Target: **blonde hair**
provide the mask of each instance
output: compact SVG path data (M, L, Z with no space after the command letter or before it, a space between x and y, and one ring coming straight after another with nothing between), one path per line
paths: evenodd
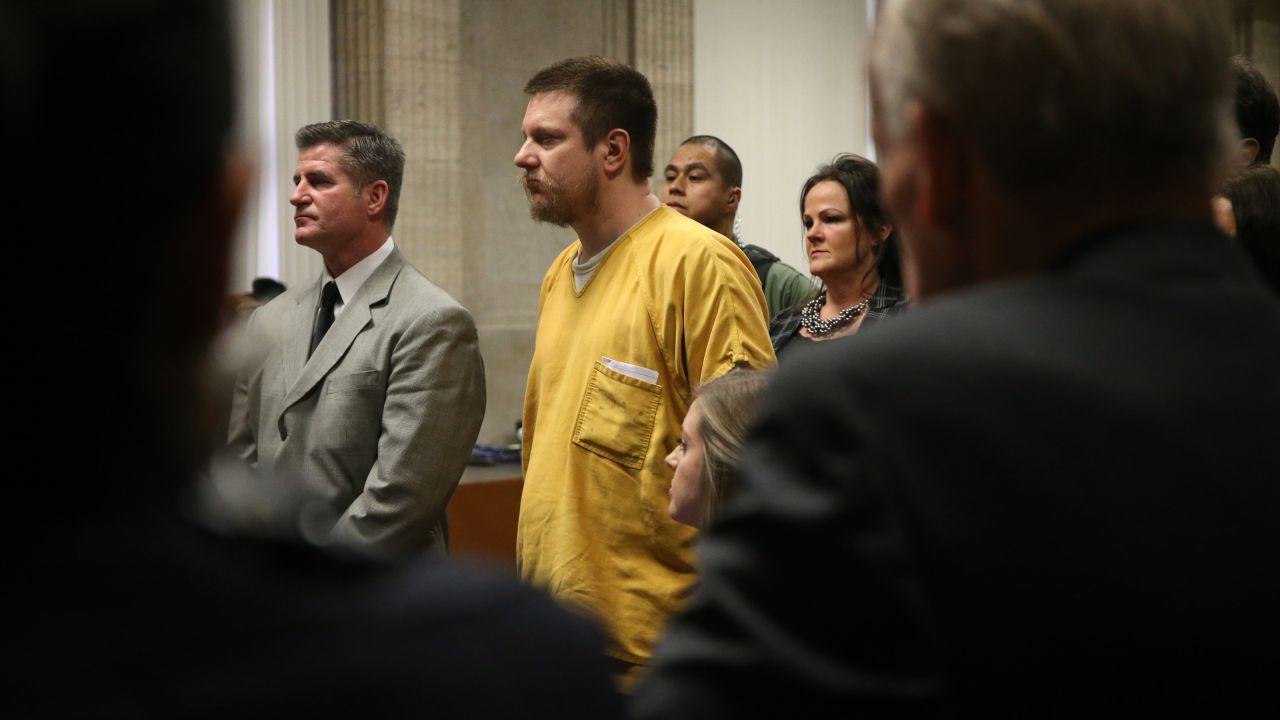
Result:
M766 386L767 372L745 367L740 367L703 385L697 391L696 398L700 403L702 417L698 430L704 446L703 463L701 470L701 527L705 528L718 513L733 482L734 471L747 430L753 420L759 396Z

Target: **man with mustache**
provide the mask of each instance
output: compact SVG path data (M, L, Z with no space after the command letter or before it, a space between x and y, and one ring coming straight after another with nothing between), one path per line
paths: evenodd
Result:
M270 351L237 386L229 444L236 454L261 468L304 476L327 501L329 516L316 524L315 539L386 558L446 549L446 506L468 461L485 409L485 383L475 327L470 313L406 262L391 239L405 159L399 143L374 126L350 120L306 125L295 135L299 153L291 203L295 208L296 241L321 253L325 266L317 281L287 292L254 313L248 335Z
M679 429L694 387L741 365L765 367L774 363L765 321L765 300L748 259L731 241L660 203L650 189L657 110L647 78L630 67L595 56L564 60L537 73L523 89L531 96L523 122L524 142L513 160L523 171L533 219L572 227L579 237L552 264L543 281L535 349L528 380L523 424L525 484L519 523L518 560L523 578L600 618L613 639L609 649L619 673L635 677L647 665L654 640L696 579L690 545L695 531L668 518L670 474L663 459L680 442Z

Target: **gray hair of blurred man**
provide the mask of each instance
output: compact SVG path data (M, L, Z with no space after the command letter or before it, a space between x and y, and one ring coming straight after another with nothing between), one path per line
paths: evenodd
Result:
M1216 0L890 0L882 4L871 61L877 82L878 113L885 132L896 137L904 128L908 105L915 101L949 125L957 136L969 139L997 185L1012 199L1035 206L1062 207L1062 201L1108 193L1132 193L1154 185L1203 183L1206 198L1211 194L1232 136L1229 25L1225 5Z

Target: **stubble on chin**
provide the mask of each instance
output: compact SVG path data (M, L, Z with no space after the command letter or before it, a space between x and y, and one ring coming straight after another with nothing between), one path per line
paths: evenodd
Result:
M535 202L527 184L521 182L530 203L530 216L534 221L550 223L562 227L568 227L579 217L585 214L594 214L598 208L598 184L593 176L588 175L570 189L544 178L539 181L540 193L545 200L540 204Z
M571 219L560 204L556 202L557 198L553 198L542 204L536 204L530 201L530 216L534 221L549 223L562 227L567 227Z

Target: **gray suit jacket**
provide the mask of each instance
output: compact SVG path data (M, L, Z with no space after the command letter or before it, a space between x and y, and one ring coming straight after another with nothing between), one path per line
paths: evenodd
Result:
M229 449L248 462L274 472L299 475L324 499L330 513L313 528L302 529L316 540L383 556L443 547L447 540L445 508L467 463L481 423L485 405L484 375L475 326L467 310L414 269L395 249L348 302L308 361L307 350L320 290L319 280L298 291L289 291L256 311L248 324L247 339L263 353L261 361L250 362L237 383L229 432Z

